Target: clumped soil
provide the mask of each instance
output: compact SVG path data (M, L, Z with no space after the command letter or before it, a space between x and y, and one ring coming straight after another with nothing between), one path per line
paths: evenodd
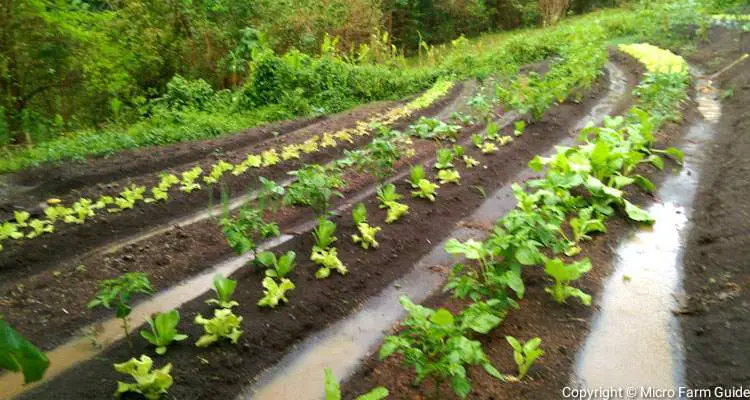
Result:
M511 311L500 326L487 335L476 335L492 363L503 373L516 374L517 369L511 348L504 337L508 335L524 340L540 336L545 354L532 368L523 382L514 384L506 383L490 377L479 367L469 367L473 388L470 399L535 399L544 400L561 397L563 388L570 385L576 354L590 331L589 322L598 308L597 302L606 279L613 271L615 250L620 241L640 227L620 214L608 221L606 234L592 234L593 240L584 244L580 257L589 257L594 268L574 284L594 297L592 307L584 306L574 299L563 305L557 304L543 289L551 284L541 267L524 269L525 297L519 303L521 309ZM367 361L344 385L344 398L351 399L375 386L385 386L391 391L392 399L433 399L435 391L434 382L428 381L419 386L414 385L415 373L403 364L403 357L396 355L382 361L377 360L377 347ZM432 297L423 303L432 308L444 307L456 313L470 304L441 293ZM642 75L643 69L639 64L629 61L627 56L613 50L612 58L628 75L629 82ZM685 125L669 124L658 135L658 146L672 146L681 135ZM650 167L642 167L640 172L658 185L673 168L680 167L668 160L664 171L658 171ZM630 187L626 195L633 203L646 207L658 199L636 188ZM457 399L448 383L441 386L441 399ZM695 118L694 104L685 104L686 123Z
M680 311L680 320L686 353L687 386L703 388L724 387L750 384L750 282L750 184L750 107L750 59L721 75L714 83L722 93L722 112L713 145L706 149L705 164L701 173L692 221L693 228L688 238L684 256L684 290L687 295L686 303ZM709 75L738 58L748 50L746 43L744 51L740 48L740 31L721 28L710 29L708 40L688 59L697 64Z
M101 212L83 225L71 224L58 224L54 233L41 236L32 240L3 242L5 248L0 254L0 280L8 282L26 275L38 273L65 261L86 255L89 251L107 243L136 235L147 227L166 223L194 212L204 210L212 201L216 203L220 197L220 188L214 186L210 190L200 181L204 189L199 192L187 193L177 190L171 190L169 201L148 204L138 203L134 209L112 214ZM333 160L343 155L345 150L350 150L363 145L372 139L368 136L355 136L352 143L344 142L333 148L321 148L318 152L306 155L298 160L289 160L272 167L255 169L237 177L229 173L223 175L221 189L226 190L230 197L240 196L257 187L259 175L276 181L288 177L287 172L297 169L305 164L322 164ZM301 143L314 133L355 127L357 122L368 118L372 114L360 110L341 117L330 124L319 124L314 127L267 140L250 147L226 152L221 159L235 163L244 160L248 151L256 152L271 147L277 147L291 142ZM120 180L115 187L95 185L83 188L61 197L67 205L81 197L96 198L108 189L115 193L131 183L149 187L159 183L158 173ZM458 84L432 105L396 122L391 126L395 129L404 129L421 116L432 116L454 100L460 92L462 85ZM207 173L215 159L209 158L196 162Z
M599 86L579 104L569 103L553 107L542 121L530 125L523 136L494 154L484 156L474 148L467 148L467 152L481 162L482 166L472 169L458 168L462 176L461 185L441 185L436 203L409 197L410 187L404 182L397 182L398 192L404 195L403 202L410 206L409 214L392 225L381 224L385 216L373 195L364 201L369 213L369 221L384 228L377 238L381 246L376 250L365 251L348 239L355 229L348 213L336 218L339 256L350 271L346 277L333 273L329 279L318 280L313 277L316 267L307 259L313 243L311 235L303 234L280 246L276 251L296 250L298 265L290 277L298 287L288 295L290 302L274 310L258 308L254 304L262 296L261 271L252 267L243 268L232 277L240 281L235 298L242 305L234 310L244 317L243 326L244 333L236 347L223 342L207 349L197 349L190 344L201 334L200 328L191 323L196 314L208 315L212 308L204 303L207 293L179 308L182 318L179 329L191 335L190 341L170 348L166 356L156 358L159 365L167 361L173 363L175 384L170 391L170 397L185 399L233 398L258 373L274 364L297 342L355 311L361 303L410 270L413 264L448 234L461 219L469 215L484 199L470 187L480 185L490 192L505 184L519 171L523 169L531 157L547 149L566 135L600 95ZM22 398L46 398L96 399L108 397L114 390L118 376L111 368L112 363L125 360L136 354L153 353L138 339L133 353L121 342L105 351L98 357L74 368L26 394Z

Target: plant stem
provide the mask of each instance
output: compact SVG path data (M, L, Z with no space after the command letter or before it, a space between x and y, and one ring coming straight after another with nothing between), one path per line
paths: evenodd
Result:
M131 352L134 350L132 342L130 336L128 326L128 318L124 316L123 321L123 327L125 332L126 340L131 351Z

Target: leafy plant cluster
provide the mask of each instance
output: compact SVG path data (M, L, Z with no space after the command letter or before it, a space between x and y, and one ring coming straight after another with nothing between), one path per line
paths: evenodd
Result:
M602 127L590 125L580 131L578 146L558 147L556 153L548 157L537 156L528 163L531 169L544 176L512 187L518 206L498 221L492 234L484 241L450 239L444 247L448 253L462 256L465 261L455 264L444 290L461 299L468 299L471 303L456 317L445 309L433 310L415 305L407 298L400 299L409 316L402 324L403 331L387 338L380 351L381 359L396 353L403 354L404 363L414 368L418 383L431 376L438 391L442 382L448 380L456 394L464 399L472 389L465 373L465 365L481 365L491 376L511 382L522 379L536 360L543 355L540 338L535 338L523 343L512 337L506 338L512 349L519 370L516 376L502 375L490 365L478 342L473 342L465 335L470 331L483 334L496 327L525 294L523 269L542 266L551 283L545 290L557 303L564 303L572 297L589 306L592 297L572 284L592 268L590 260L579 255L581 243L590 239L593 232L606 232L606 221L618 212L638 223L654 223L651 215L626 199L626 187L635 185L649 192L654 190L654 184L639 172L642 166L664 168L663 155L680 162L683 154L675 148L657 149L654 134L666 120L662 116L670 110L677 110L686 97L687 74L655 72L658 77L644 79L634 93L664 93L660 102L644 95L624 117L606 118ZM444 155L439 164L445 168L451 160ZM421 179L419 169L412 180Z

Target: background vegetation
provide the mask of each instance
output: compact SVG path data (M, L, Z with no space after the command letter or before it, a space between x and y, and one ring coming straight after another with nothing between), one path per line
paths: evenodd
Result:
M466 41L454 40L462 35L475 36L483 32L550 24L565 14L581 13L603 6L622 5L616 0L396 0L0 0L0 152L3 156L0 172L12 171L50 161L82 158L89 154L106 154L122 149L210 137L293 116L335 112L369 101L402 98L429 86L438 76L470 70L480 76L503 65L502 59L494 58L490 69L486 63L469 64L455 56L446 61L434 45L452 41L451 53L469 52ZM552 52L536 43L527 51L509 51L500 55L532 59ZM405 59L413 54L419 61L417 66ZM562 10L549 17L549 7Z

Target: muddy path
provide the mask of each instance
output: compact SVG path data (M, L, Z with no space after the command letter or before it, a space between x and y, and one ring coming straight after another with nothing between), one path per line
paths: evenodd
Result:
M505 340L505 334L524 340L537 336L541 338L545 354L530 371L527 381L517 384L511 384L488 378L482 369L473 367L469 369L473 382L472 399L546 399L562 397L562 389L575 383L570 380L574 374L578 349L582 347L591 329L590 322L598 312L605 282L613 271L616 261L616 249L621 242L633 234L640 227L629 222L621 215L608 222L608 234L597 235L583 246L582 255L590 258L595 267L576 284L596 299L590 308L572 301L565 305L557 305L543 290L549 283L542 269L538 268L523 271L526 288L524 299L519 302L520 310L510 312L501 325L489 334L478 337L493 364L503 373L514 373L517 368L512 356L512 350ZM377 360L375 347L373 355L345 385L345 398L350 399L374 386L383 385L396 394L395 399L425 398L431 396L435 390L433 382L426 382L420 386L413 386L414 373L402 366L401 357L392 357L382 362ZM681 125L673 124L667 126L658 134L659 146L677 145L697 116L692 102L685 109L685 120ZM456 312L464 308L466 303L438 293L422 304L432 307L444 307ZM668 164L664 171L658 171L652 168L643 168L641 172L658 185L665 181L673 170L679 168L675 163ZM627 198L644 207L660 202L658 198L636 189L630 189ZM446 384L442 389L442 398L457 399ZM639 76L642 68L631 68L631 75ZM616 58L621 60L628 56L621 55ZM444 266L444 272L449 271L448 266Z
M0 254L0 280L6 282L22 276L37 273L68 259L86 255L90 250L110 242L128 238L150 227L167 224L177 218L198 211L205 210L212 201L216 203L220 197L220 187L215 187L191 193L173 190L168 201L148 204L141 202L132 209L113 214L99 212L96 217L82 225L70 224L58 224L55 232L30 240L4 242L5 248ZM239 176L227 174L222 178L222 185L231 197L240 196L257 187L259 175L274 180L286 179L288 172L297 169L305 163L325 163L341 157L346 150L352 150L367 143L372 139L367 136L354 136L352 143L344 142L335 147L323 148L319 151L305 156L298 160L289 160L272 167L255 169ZM461 92L463 85L459 83L440 99L429 106L395 122L392 127L398 130L404 130L421 116L433 116L452 104ZM299 136L293 142L300 143L313 133L306 129L278 138L274 138L257 145L266 148L284 143L293 135ZM329 124L327 129L355 128L357 121L366 120L371 114L355 114L341 120L334 126ZM145 176L130 178L117 184L118 189L130 182L148 186L156 184L160 177L150 174ZM72 195L69 204L81 197L95 198L102 193L102 187L94 185ZM237 163L245 159L247 148L225 153L225 160ZM209 157L197 163L206 171L215 160Z
M684 259L684 305L679 311L686 356L686 379L688 386L706 388L746 385L750 382L750 320L750 226L750 157L750 107L750 62L746 60L713 81L719 88L722 110L714 143L707 148L707 163L700 179L692 222L694 226L686 247ZM689 59L710 74L741 56L738 39L741 31L722 28L712 28L707 41Z
M178 398L192 399L211 398L229 398L239 393L253 376L273 364L297 342L357 309L359 304L408 271L414 262L451 231L455 223L471 213L483 200L479 193L470 187L480 184L488 193L507 183L538 152L565 137L601 94L601 90L595 90L579 104L567 103L552 108L541 122L529 125L523 136L494 154L484 155L467 146L468 153L482 162L482 167L471 169L458 167L462 177L461 185L443 185L439 190L438 201L432 204L405 197L404 202L410 206L410 215L392 225L384 225L379 239L380 245L378 251L364 251L347 239L354 229L348 213L336 218L339 256L351 271L346 277L336 276L320 281L312 277L316 269L306 258L312 243L311 235L296 236L278 247L278 251L293 249L299 254L297 267L292 277L298 287L290 295L290 303L277 310L259 309L253 305L261 295L260 273L250 268L242 268L233 276L241 281L236 298L244 306L239 312L246 318L242 325L245 332L238 347L223 344L204 350L198 350L188 344L175 347L168 352L169 361L182 367L174 369L175 384L172 395ZM114 382L117 378L110 368L112 361L131 357L127 346L121 341L92 360L75 367L27 394L24 398L100 398L109 396L114 386L102 385L93 388L85 383L96 381ZM197 313L207 314L211 307L204 304L205 294L179 308L183 318L180 327L194 338L199 335L198 329L190 322ZM364 200L372 221L382 221L384 214L377 206L377 200L371 196ZM404 182L397 182L398 191L405 194L410 190ZM148 351L141 343L136 343L136 352ZM424 232L431 232L426 238Z

